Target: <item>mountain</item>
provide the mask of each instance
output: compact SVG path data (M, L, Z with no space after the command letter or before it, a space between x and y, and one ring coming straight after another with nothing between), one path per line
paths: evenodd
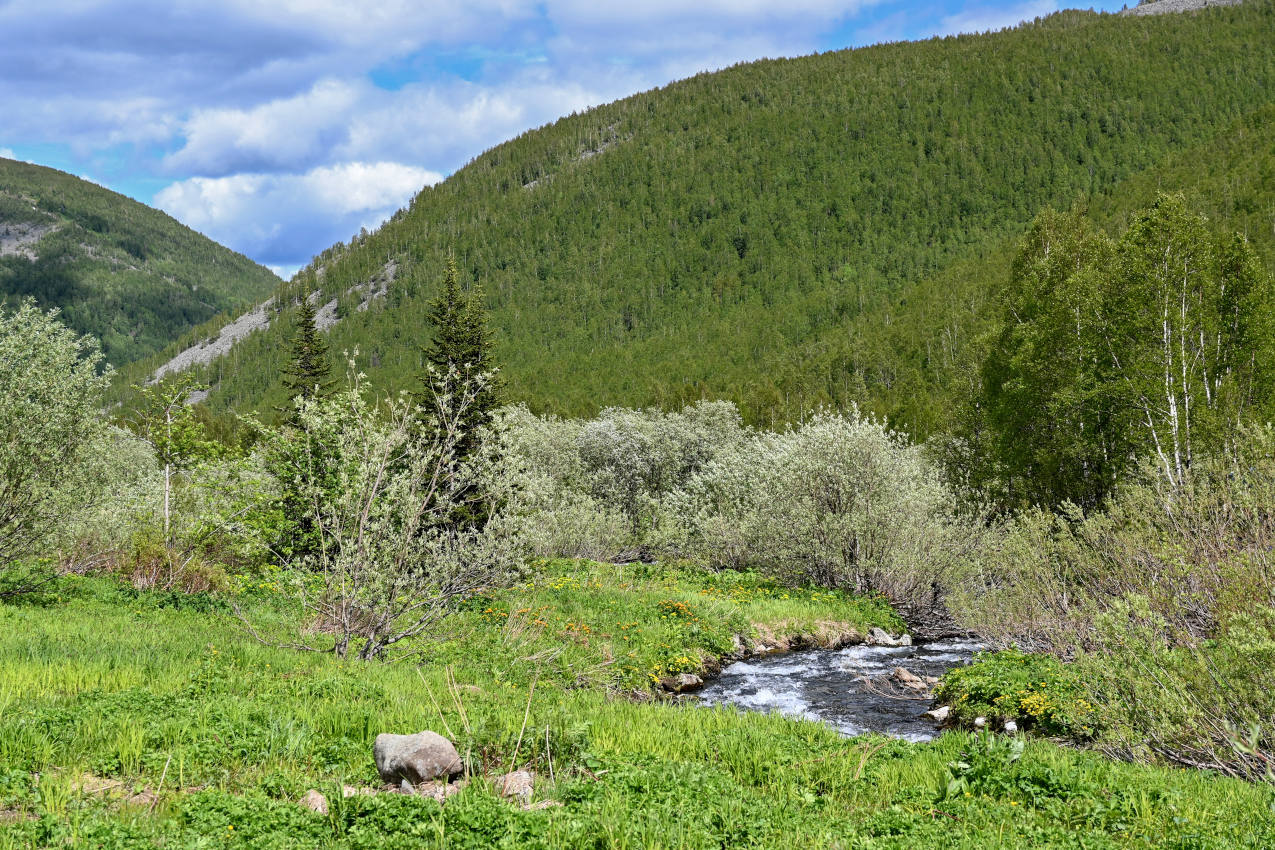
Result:
M267 269L189 229L166 214L90 182L51 168L0 158L0 301L32 296L42 307L60 307L62 319L76 331L100 338L107 360L117 367L159 351L181 333L223 312L238 310L267 296L281 281Z
M923 435L943 427L985 317L980 312L1024 226L1045 205L1125 208L1125 188L1253 119L1262 122L1249 146L1269 158L1269 106L1275 86L1275 4L1267 0L1184 15L1125 16L1066 11L1000 33L942 38L747 64L696 77L563 119L487 151L441 184L424 190L380 229L329 249L275 294L269 313L311 296L323 304L333 351L360 350L360 365L383 389L406 387L419 366L426 308L452 251L469 285L484 287L509 397L543 411L583 415L608 404L673 405L703 396L733 398L752 422L793 421L821 404L857 401ZM285 316L199 367L217 408L263 408L281 403L278 380L292 327ZM187 339L214 339L228 315L208 324ZM179 350L175 347L137 367L153 371ZM1255 221L1270 213L1271 192L1262 190Z

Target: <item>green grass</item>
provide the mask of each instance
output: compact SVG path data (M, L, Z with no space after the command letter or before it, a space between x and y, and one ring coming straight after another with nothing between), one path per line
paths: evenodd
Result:
M1027 653L1012 649L999 652L980 653L973 664L948 671L936 692L937 701L949 704L956 719L968 726L978 717L984 717L993 722L1013 720L1022 728L1048 735L1080 740L1093 738L1100 724L1101 718L1089 692L1072 669L1051 656Z
M1002 745L955 733L929 745L840 737L822 724L660 701L637 701L627 693L678 659L712 655L741 628L794 636L824 628L898 627L882 604L818 591L788 591L748 575L711 576L688 569L550 562L521 587L484 598L453 617L412 663L364 664L262 645L247 638L224 599L135 592L108 579L70 579L44 601L0 606L0 847L472 847L503 846L624 847L1263 847L1275 840L1270 789L1199 774L1122 765L1040 741L1015 757ZM336 803L336 784L375 784L370 744L376 733L426 728L452 737L474 772L526 767L538 772L537 797L561 801L562 807L525 812L495 798L478 782L442 808L431 801L387 795L342 800L327 817L303 811L294 801L308 788L320 788ZM238 597L251 619L278 634L297 624L291 607L264 587ZM93 795L75 790L83 774L119 781L115 795ZM158 796L127 797L148 789Z

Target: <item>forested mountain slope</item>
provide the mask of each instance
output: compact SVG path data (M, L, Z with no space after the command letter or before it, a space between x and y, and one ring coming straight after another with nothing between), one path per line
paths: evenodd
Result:
M108 361L118 366L156 352L186 330L224 311L238 309L268 295L281 281L269 270L195 232L165 214L95 184L54 169L0 158L0 299L14 300L32 295L42 307L60 307L63 320L76 331L100 338Z
M451 250L468 280L485 288L510 397L542 410L578 415L608 404L671 404L702 396L734 398L754 422L794 419L821 403L857 400L924 433L939 427L981 321L979 311L1017 233L1045 205L1129 209L1143 173L1214 182L1209 165L1187 155L1250 116L1252 144L1222 151L1269 162L1270 92L1275 90L1275 5L1267 0L1185 16L1113 16L1069 11L998 34L937 39L742 65L697 77L567 118L494 148L439 185L426 189L379 231L326 251L281 291L280 304L315 290L337 300L338 323L329 331L333 351L358 348L370 377L386 388L406 386L419 365L425 309ZM214 405L247 408L279 404L278 381L291 323L284 321L241 342L205 369ZM1248 191L1255 222L1271 212L1271 191L1260 185ZM368 299L366 283L391 279L386 298Z

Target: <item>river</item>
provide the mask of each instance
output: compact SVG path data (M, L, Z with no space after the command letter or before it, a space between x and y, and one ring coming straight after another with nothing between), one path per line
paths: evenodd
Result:
M985 648L975 640L956 639L904 647L858 645L836 650L806 650L777 655L752 658L730 664L698 694L703 705L731 705L748 710L765 711L826 722L847 736L873 731L913 741L926 741L937 735L936 723L922 715L931 708L931 697L901 688L889 678L892 671L900 666L919 677L939 676L955 666L969 663L975 652Z

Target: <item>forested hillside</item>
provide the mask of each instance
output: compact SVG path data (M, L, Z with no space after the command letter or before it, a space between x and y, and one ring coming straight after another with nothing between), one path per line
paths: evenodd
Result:
M235 310L267 296L280 281L267 269L193 231L163 213L87 181L53 169L0 158L0 299L34 298L43 307L60 307L63 321L73 329L100 338L108 361L118 366L152 354L190 328L224 311Z
M945 38L749 64L697 77L568 118L497 147L413 201L381 229L325 251L284 289L285 297L321 290L343 318L328 332L333 351L358 348L371 379L382 387L405 387L419 366L424 312L453 250L466 282L484 287L510 397L546 411L579 415L609 404L670 405L702 397L733 398L754 423L796 419L825 402L858 401L925 434L943 427L978 331L986 293L1004 274L1016 238L1041 207L1091 205L1099 216L1117 218L1158 188L1192 190L1192 181L1209 183L1205 211L1243 216L1269 244L1272 203L1269 94L1275 84L1275 3L1257 2L1190 15L1127 17L1066 12L998 34ZM277 405L289 321L247 339L206 371L215 406L245 408ZM363 284L388 280L388 297L369 300ZM1201 156L1225 158L1200 170Z

